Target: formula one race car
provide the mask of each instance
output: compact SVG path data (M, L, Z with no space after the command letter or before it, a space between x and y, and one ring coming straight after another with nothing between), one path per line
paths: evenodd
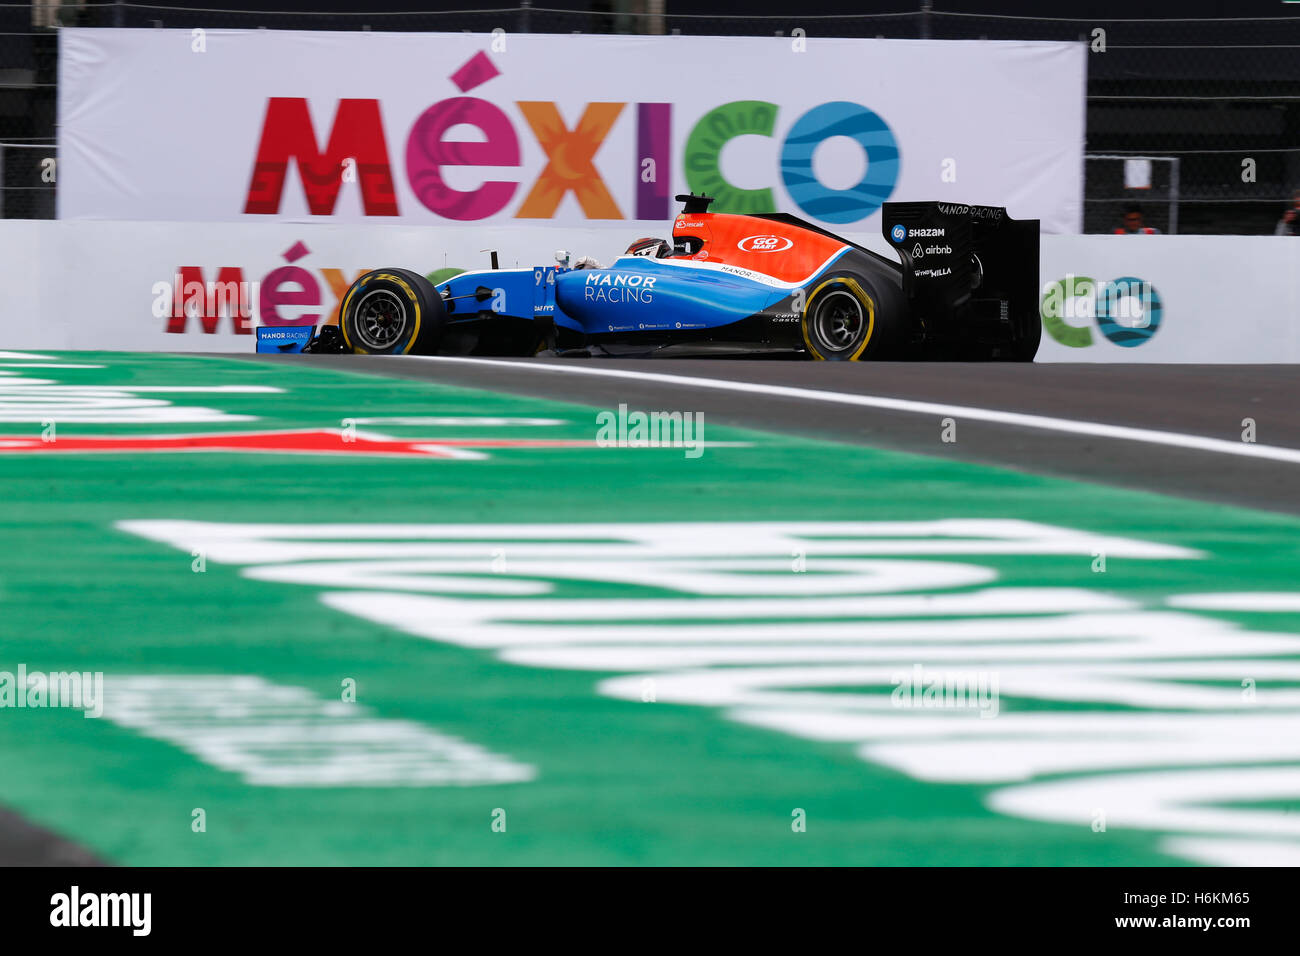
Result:
M393 268L368 272L350 286L341 305L339 327L323 327L303 350L376 354L531 355L538 353L627 356L783 352L825 360L921 358L1033 360L1042 334L1038 308L1038 220L1013 221L1002 208L941 203L884 203L883 227L899 263L787 214L747 215L709 213L710 196L677 196L685 207L674 223L671 239L639 239L608 268L554 266L461 273L435 286L419 273Z

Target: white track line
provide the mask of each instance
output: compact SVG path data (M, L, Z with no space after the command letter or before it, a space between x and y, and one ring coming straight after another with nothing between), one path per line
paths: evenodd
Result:
M443 363L490 366L513 369L615 378L812 401L955 418L1101 438L1132 441L1199 451L1300 464L1300 449L1218 439L1189 434L1090 422L1000 410L779 385L744 382L671 374L505 360L446 356L406 356L414 360Z
M143 386L122 385L114 387L127 391L139 393L206 393L229 394L281 394L286 390L277 386L254 385L177 386Z
M1170 606L1195 610L1300 613L1300 592L1225 592L1178 595L1166 597L1165 602Z

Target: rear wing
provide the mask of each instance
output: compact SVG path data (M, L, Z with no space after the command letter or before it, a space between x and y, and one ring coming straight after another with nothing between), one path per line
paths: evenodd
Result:
M903 290L914 313L935 331L956 325L1017 326L1038 321L1039 247L1039 220L1015 220L1008 216L1005 208L940 202L885 202L882 212L882 228L885 238L899 255L903 269Z

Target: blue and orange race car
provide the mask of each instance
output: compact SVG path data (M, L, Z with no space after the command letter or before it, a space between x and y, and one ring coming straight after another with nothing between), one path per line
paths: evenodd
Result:
M1012 220L1003 208L943 203L887 203L882 207L885 235L899 258L899 263L788 214L751 215L708 213L709 196L677 196L685 206L673 225L672 239L639 239L608 268L568 263L524 269L496 269L458 274L436 285L417 272L396 268L375 270L356 279L343 298L338 326L321 327L302 351L378 354L531 355L538 353L629 356L785 353L825 360L920 358L1032 361L1037 351L1042 330L1038 310L1038 220Z

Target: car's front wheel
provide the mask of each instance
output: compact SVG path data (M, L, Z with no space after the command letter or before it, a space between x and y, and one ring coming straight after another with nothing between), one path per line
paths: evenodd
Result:
M348 351L363 354L430 354L436 350L445 323L446 313L441 297L427 278L409 270L397 269L381 269L364 274L355 281L345 294L339 321L341 333Z

